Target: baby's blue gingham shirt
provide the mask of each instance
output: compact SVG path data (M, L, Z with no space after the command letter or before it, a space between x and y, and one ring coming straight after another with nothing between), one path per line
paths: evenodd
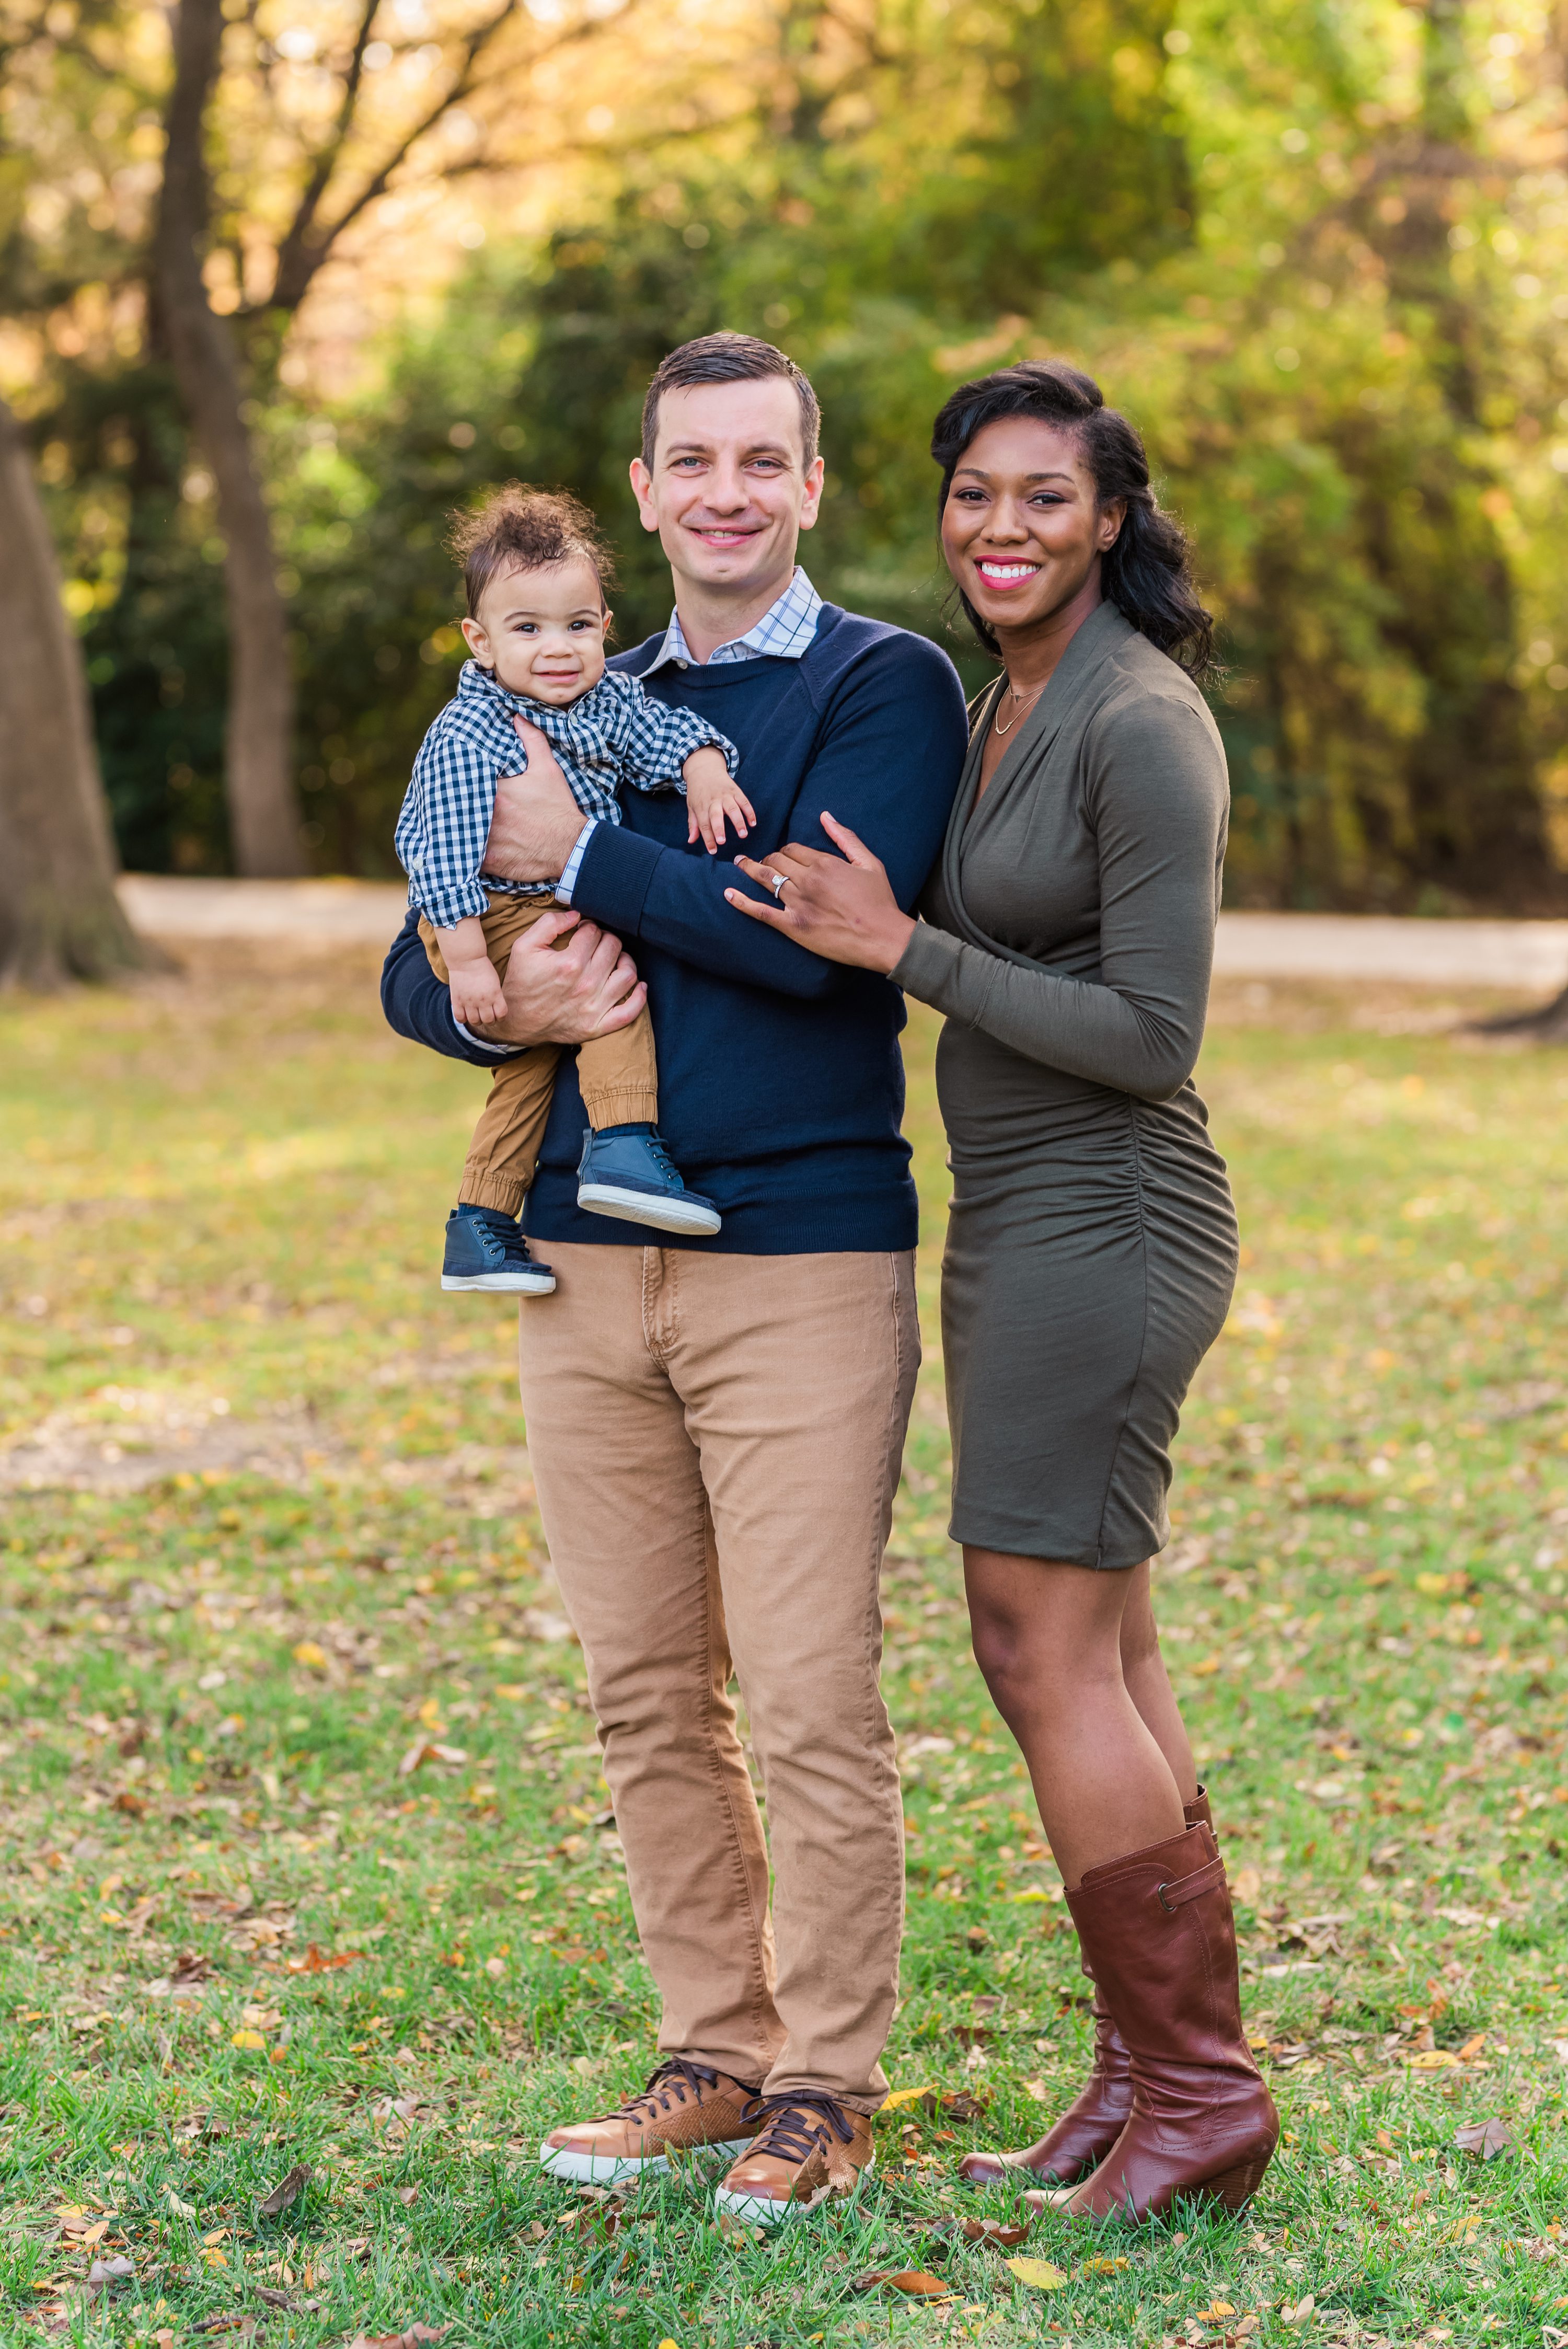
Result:
M738 759L733 745L696 713L649 698L638 678L610 669L579 700L562 709L509 693L490 672L469 659L461 669L457 695L436 718L421 746L396 829L394 847L409 878L409 900L438 928L486 912L490 892L551 897L555 882L517 883L482 874L482 859L500 775L523 772L527 760L511 719L515 711L537 725L552 745L576 802L591 821L621 822L615 791L625 781L644 791L684 788L683 761L696 749L710 744L721 750L733 775Z

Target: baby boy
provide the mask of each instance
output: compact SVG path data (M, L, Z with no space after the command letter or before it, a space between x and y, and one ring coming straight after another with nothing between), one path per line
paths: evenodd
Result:
M683 792L688 804L688 840L717 848L727 819L742 837L755 816L733 779L735 747L696 714L650 698L638 680L605 667L607 554L591 516L573 498L512 484L459 519L450 545L463 567L469 616L461 625L470 651L455 698L437 717L419 750L395 839L431 966L449 985L455 1018L484 1024L504 1015L503 970L512 945L553 904L553 882L515 884L481 871L499 778L527 765L513 717L522 715L546 735L584 815L619 823L619 787ZM443 1288L545 1294L556 1285L549 1268L531 1257L517 1216L534 1174L562 1049L539 1045L509 1060L495 1071L447 1229ZM578 1076L588 1128L578 1174L580 1207L687 1237L717 1234L721 1219L710 1201L687 1190L657 1134L657 1065L647 1009L628 1028L578 1047Z

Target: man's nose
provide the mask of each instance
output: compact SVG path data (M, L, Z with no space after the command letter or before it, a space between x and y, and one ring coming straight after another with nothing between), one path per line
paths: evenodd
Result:
M750 491L739 461L720 460L715 466L706 486L705 502L717 511L733 514L750 503Z

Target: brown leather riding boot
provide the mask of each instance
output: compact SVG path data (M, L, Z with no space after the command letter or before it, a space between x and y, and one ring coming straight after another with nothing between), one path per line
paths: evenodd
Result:
M1072 2191L1026 2197L1038 2208L1050 2204L1072 2217L1150 2219L1166 2212L1179 2197L1239 2210L1253 2195L1278 2141L1278 2116L1247 2046L1241 2022L1237 1948L1224 1868L1210 1830L1200 1823L1171 1838L1088 1871L1068 1899L1086 1957L1130 2054L1133 2110L1117 2142L1090 2178Z
M959 2161L958 2177L971 2185L988 2186L1005 2182L1009 2173L1023 2170L1068 2187L1088 2175L1112 2147L1132 2111L1132 2087L1129 2054L1097 1983L1093 2003L1095 2046L1089 2079L1050 2130L1033 2145L1017 2152L971 2151ZM1186 1826L1201 1825L1212 1830L1206 1788L1200 1784L1193 1801L1183 1806ZM1092 1983L1094 1978L1086 1956L1081 1959L1083 1971Z

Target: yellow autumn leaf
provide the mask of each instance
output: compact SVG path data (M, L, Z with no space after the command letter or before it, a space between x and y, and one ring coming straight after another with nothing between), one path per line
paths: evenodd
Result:
M1216 2299L1208 2308L1198 2313L1200 2321L1212 2321L1232 2316L1236 2313L1233 2304Z
M263 2051L267 2044L263 2034L256 2030L245 2028L235 2031L232 2035L231 2044L237 2049L251 2051Z
M1130 2264L1127 2257L1097 2257L1085 2260L1079 2272L1084 2276L1112 2274L1126 2270Z
M318 1643L313 1640L304 1640L295 1645L293 1651L294 1661L302 1665L315 1668L324 1667L327 1661L326 1653Z
M1062 2271L1047 2261L1021 2257L1008 2260L1005 2263L1019 2282L1031 2289L1047 2292L1064 2287L1068 2280Z
M879 2109L879 2114L886 2114L906 2107L936 2092L933 2086L925 2085L891 2091Z
M1415 2053L1408 2060L1408 2068L1418 2071L1433 2071L1443 2068L1458 2067L1460 2058L1451 2050L1433 2049Z

